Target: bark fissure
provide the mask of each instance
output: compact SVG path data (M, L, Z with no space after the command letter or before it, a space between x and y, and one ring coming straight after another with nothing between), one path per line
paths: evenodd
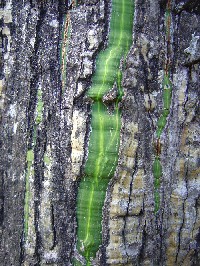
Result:
M126 212L125 216L123 216L124 224L123 230L122 231L123 239L123 243L125 247L126 257L127 257L127 261L129 261L129 256L126 250L127 243L126 238L126 231L127 223L126 225L127 221L126 223L127 217L129 217L130 216L129 211L129 206L132 199L131 199L133 187L133 181L134 177L137 172L138 168L138 153L136 149L136 151L134 164L134 168L132 176L130 183L129 190L127 205ZM138 214L138 218L140 215L142 214Z
M115 81L99 94L92 93L100 90L101 85L93 89L95 75L99 65L99 56L110 49L115 60L121 49L110 48L109 36L113 26L115 38L119 37L121 31L117 31L119 19L112 26L112 2L116 1L120 5L128 0L40 1L36 0L0 0L0 46L2 70L0 76L0 146L1 150L0 165L0 265L6 266L47 265L97 265L101 266L140 265L198 265L200 246L200 234L198 225L200 220L199 179L199 110L200 16L199 1L152 0L148 1L140 0L135 1L134 14L134 24L130 46L125 47L127 57L122 56L117 64L111 60L106 77L110 79L113 73L117 74ZM98 213L92 211L98 218L99 223L91 222L91 242L84 244L85 252L81 247L76 249L81 238L77 226L77 198L90 156L94 154L104 170L116 155L108 156L114 134L113 128L109 128L105 137L101 130L98 138L94 139L94 147L98 147L100 151L90 149L90 143L98 122L106 127L112 119L117 122L113 115L117 109L120 120L121 128L118 132L116 169L105 186L104 206ZM98 197L102 190L94 188L94 209L99 203ZM98 165L93 158L91 162L91 174L97 171ZM88 252L94 241L97 247L91 256ZM92 189L87 189L83 200L90 198ZM153 200L155 189L159 194L158 201ZM92 239L99 232L99 244ZM123 32L122 37L127 40L127 32ZM83 218L88 208L83 208ZM105 63L107 54L101 61ZM98 77L105 75L103 70ZM120 19L121 12L115 16ZM67 24L63 22L68 15ZM131 21L125 16L126 23Z

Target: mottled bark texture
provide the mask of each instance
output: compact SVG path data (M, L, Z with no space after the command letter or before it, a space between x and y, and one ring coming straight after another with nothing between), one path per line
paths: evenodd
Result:
M79 1L45 0L0 0L1 46L0 104L1 112L0 143L1 147L0 170L0 266L35 265L73 265L74 259L85 262L76 249L77 222L76 217L76 201L78 188L88 154L91 114L91 101L86 95L95 69L95 59L99 52L107 46L112 0L85 0ZM200 5L198 0L167 0L135 0L133 35L133 43L126 60L122 84L125 92L121 104L121 130L119 159L115 173L108 186L102 216L102 243L92 265L200 265L200 189L199 140L200 18ZM169 77L172 84L172 94L169 114L158 144L156 134L157 122L163 110L163 81L167 63ZM155 212L155 183L152 168L157 153L163 169L157 191L160 197L159 210ZM68 35L63 42L63 25L68 25ZM62 64L62 50L65 45L66 65ZM166 15L167 5L170 19L167 23ZM67 14L70 23L63 24ZM66 74L66 83L60 80Z

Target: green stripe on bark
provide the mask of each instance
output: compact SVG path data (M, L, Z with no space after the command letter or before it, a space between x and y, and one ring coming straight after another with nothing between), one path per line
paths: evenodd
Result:
M84 171L84 175L81 179L77 199L77 218L78 222L77 237L77 250L86 258L87 265L91 265L91 258L94 258L102 241L101 233L102 229L101 220L102 222L102 208L104 203L106 191L110 179L114 174L118 160L118 154L120 138L121 116L118 104L122 97L123 93L121 85L122 74L120 68L120 60L125 57L132 43L132 32L134 5L132 0L112 0L112 9L108 47L99 53L96 63L96 70L92 80L92 86L88 92L88 96L93 99L92 110L91 131L89 143L89 152L88 157ZM118 96L114 104L114 110L112 114L108 112L107 108L102 101L103 96L113 88L114 84L117 84Z
M167 3L165 15L165 21L166 29L165 33L167 44L167 57L165 65L165 70L163 82L163 109L159 118L157 122L157 131L156 129L157 142L160 143L160 138L167 123L167 119L170 112L171 101L172 95L172 84L170 80L170 70L169 72L170 66L170 50L171 52L170 45L171 37L170 33L171 19L171 0L168 0ZM160 160L160 150L158 151L157 149L156 153L156 157L152 168L154 177L154 198L155 206L154 211L156 214L159 210L160 206L160 197L159 193L160 183L160 179L162 176L162 168Z

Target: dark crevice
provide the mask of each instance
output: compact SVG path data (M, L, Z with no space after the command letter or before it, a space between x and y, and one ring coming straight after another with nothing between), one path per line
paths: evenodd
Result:
M138 256L138 264L141 265L142 265L143 260L144 262L144 258L145 244L147 239L146 228L145 230L146 226L146 220L145 223L142 234L142 244L140 250L140 252Z
M126 264L129 260L129 256L126 250L126 232L125 234L126 226L126 215L125 217L123 216L124 223L124 227L123 227L122 231L121 235L122 234L123 243L125 248L126 260ZM118 217L120 217L119 215Z
M4 8L6 4L6 0L0 0L0 8Z
M37 86L40 74L41 74L41 70L38 66L38 50L40 45L41 39L40 35L41 36L40 32L42 27L44 18L46 13L43 9L41 9L37 23L36 28L36 37L35 41L34 50L32 57L30 59L30 63L31 71L33 75L30 82L30 95L28 109L28 126L29 136L28 145L28 149L32 149L32 142L34 134L34 115L36 106L37 92Z
M187 118L188 114L187 108L186 107L188 100L189 89L190 85L191 77L191 68L190 68L187 74L187 81L188 79L187 87L185 93L185 97L183 105L184 119L180 126L180 135L182 130L183 132L185 122Z
M19 261L19 265L22 266L24 261L24 236L23 231L20 238L20 252Z
M125 234L126 228L126 223L127 219L126 218L130 216L129 213L129 207L131 200L132 193L133 187L133 181L134 177L138 170L138 150L136 150L134 165L134 169L131 180L129 188L129 193L128 202L126 210L126 214L124 217L123 215L124 225L122 232L123 242L125 249L127 260L128 262L129 260L129 256L126 250L126 232Z
M107 262L106 264L107 259L106 248L103 244L100 248L100 256L99 261L100 265L108 266Z
M196 237L196 248L194 254L194 260L192 266L196 266L200 264L198 264L200 260L200 229L199 227L199 231Z
M197 211L198 207L198 200L200 199L200 195L199 197L195 199L195 205L194 205L196 213L195 218L194 225L193 223L192 236L195 229L196 224L198 220L198 215ZM200 244L200 242L198 243ZM200 247L200 245L198 246Z
M68 0L58 0L58 9L59 15L61 18L63 14L67 13L68 7Z
M141 77L144 83L144 93L149 93L150 91L149 83L148 79L148 75L146 74L150 71L148 71L149 67L143 56L141 50L140 53L140 58L141 66L139 70L140 74L140 79ZM142 46L141 49L142 51Z
M129 191L129 195L127 209L127 216L129 216L129 207L131 200L132 193L133 187L133 179L138 170L138 150L136 150L134 165L136 166L134 166L134 170L133 172L131 181Z
M182 222L179 229L178 236L178 248L176 254L175 262L177 265L178 261L178 258L180 250L181 244L181 234L184 224L184 216L185 216L184 212L185 204L185 199L182 205L183 217Z
M42 183L44 179L44 169L43 165L44 151L47 143L46 134L46 130L37 130L37 134L36 132L37 138L36 145L34 151L35 155L34 162L34 174L35 172L34 179L34 192L35 196L34 205L35 209L34 210L34 218L35 218L34 222L36 237L35 251L35 255L37 259L37 263L39 263L40 265L41 257L42 239L40 234L39 223L40 213L41 195L42 187Z
M61 110L63 94L63 91L61 79L62 74L61 67L61 63L60 63L62 59L61 56L62 38L63 29L64 23L64 19L65 17L68 13L68 0L59 0L58 3L58 12L59 30L59 40L57 44L57 56L59 67L58 71L59 83L59 94L58 99L60 107L60 111Z
M9 41L7 41L8 39L7 37L4 33L3 35L1 30L0 33L0 42L1 46L0 48L2 52L1 51L0 58L0 79L2 80L4 77L4 58L3 53L5 53L7 49L7 43L5 43ZM0 25L1 28L3 28L3 22L2 20L2 25Z
M200 227L199 230L195 238L196 242L196 248L195 246L193 261L191 266L195 266L198 264L196 263L200 261L199 253L200 251ZM197 226L198 219L198 215L197 210L199 206L198 202L200 198L199 196L195 201L195 207L194 205L196 212L196 214L194 223L192 231L192 235L194 235L194 231L196 226Z
M32 9L34 7L33 2L34 1L30 0L30 5Z
M200 58L196 58L198 59L195 59L189 62L183 64L183 66L188 67L190 67L196 64L199 64L200 62Z
M111 3L108 2L110 1L104 1L104 15L105 13L103 24L104 22L104 29L102 37L102 41L103 43L107 43L109 30L110 26L109 24L111 13Z
M72 190L73 192L74 193L70 194L66 191L65 203L66 202L68 202L70 206L70 209L67 209L65 205L65 215L62 219L64 220L60 223L61 227L60 232L61 242L63 245L60 250L60 255L63 261L65 261L66 265L69 265L70 260L74 257L74 252L75 240L75 227L74 229L75 223L75 209L76 203L75 199L77 190L77 183L75 182L70 182L68 189L71 193ZM66 243L66 236L67 235L68 240Z
M186 11L191 13L200 14L200 4L199 0L185 0L180 3L179 1L175 7L174 11L179 14L180 13L183 11Z
M4 196L5 198L4 193L5 195L4 186L4 172L2 169L0 172L1 177L0 192L0 226L4 225L3 224L4 218Z

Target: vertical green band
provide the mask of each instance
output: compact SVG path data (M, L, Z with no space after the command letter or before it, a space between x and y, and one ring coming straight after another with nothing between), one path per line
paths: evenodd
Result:
M112 0L112 10L108 46L105 50L100 52L96 61L96 70L92 80L92 86L88 91L88 95L93 101L92 108L91 131L89 143L89 152L84 171L84 175L81 179L77 199L77 219L78 223L77 236L77 250L85 257L88 266L90 263L90 259L94 258L102 241L101 233L102 229L101 220L102 222L102 208L104 203L106 191L110 179L114 174L118 160L118 154L120 138L121 118L120 112L118 104L122 97L123 93L121 86L122 74L120 68L120 61L128 52L132 43L132 31L134 7L133 0ZM115 101L114 106L114 110L111 115L102 101L103 96L113 88L114 84L117 84L118 96Z

